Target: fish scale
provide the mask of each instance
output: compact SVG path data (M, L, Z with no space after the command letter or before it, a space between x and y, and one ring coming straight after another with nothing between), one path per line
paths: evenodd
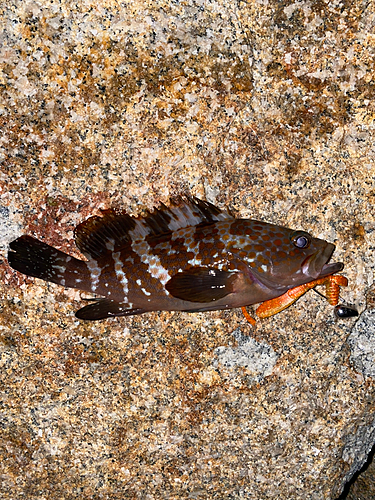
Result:
M233 308L272 300L299 286L329 276L343 268L342 263L328 263L335 248L333 244L313 237L308 233L249 219L239 219L207 202L186 196L173 199L170 207L164 206L142 217L135 217L113 210L104 210L101 216L91 217L76 227L74 234L77 247L87 257L86 261L74 258L26 234L11 242L7 260L11 267L25 274L66 286L93 293L97 296L92 303L77 311L76 316L81 319L94 320L161 310L175 310L191 312Z

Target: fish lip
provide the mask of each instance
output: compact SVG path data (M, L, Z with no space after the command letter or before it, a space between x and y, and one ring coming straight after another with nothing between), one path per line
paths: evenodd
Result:
M340 262L336 262L338 263L332 263L323 265L321 272L318 277L323 277L334 274L341 271L344 267L344 264Z
M342 270L344 268L344 264L339 262L337 263L328 263L335 249L335 245L328 242L323 252L318 252L310 256L305 262L303 266L303 272L307 275L311 276L316 279L331 275Z

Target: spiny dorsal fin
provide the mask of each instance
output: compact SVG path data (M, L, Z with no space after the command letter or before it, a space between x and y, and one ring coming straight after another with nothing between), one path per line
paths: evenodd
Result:
M75 242L80 251L88 257L94 258L98 258L112 251L122 248L131 243L131 239L129 233L136 225L136 219L124 213L118 213L111 209L102 211L103 217L95 216L91 217L77 226L74 231Z
M226 211L222 211L210 203L196 198L186 196L173 199L169 208L164 205L143 217L133 217L125 213L119 213L113 210L104 210L102 217L96 216L90 218L77 226L74 233L77 246L82 253L89 257L98 258L110 252L119 250L135 241L139 241L151 236L168 233L185 227L231 219L234 217Z

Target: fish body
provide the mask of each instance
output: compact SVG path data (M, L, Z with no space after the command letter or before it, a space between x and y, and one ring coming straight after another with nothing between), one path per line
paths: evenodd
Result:
M293 288L340 271L344 265L340 263L327 264L336 246L323 240L311 237L308 233L249 219L239 219L207 202L194 198L180 197L168 208L164 206L142 218L137 218L111 210L104 210L102 217L92 217L75 228L75 241L80 251L87 257L87 261L76 259L26 234L11 242L7 260L11 267L27 275L101 296L77 312L76 316L81 319L94 320L161 310L175 310L192 312L242 307L276 298Z

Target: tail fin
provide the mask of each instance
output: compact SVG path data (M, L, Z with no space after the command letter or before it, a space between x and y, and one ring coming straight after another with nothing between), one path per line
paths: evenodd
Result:
M24 235L10 243L10 250L8 254L8 262L11 267L24 274L68 287L76 288L87 291L91 291L90 276L89 271L85 262L77 259L46 244L28 235Z

